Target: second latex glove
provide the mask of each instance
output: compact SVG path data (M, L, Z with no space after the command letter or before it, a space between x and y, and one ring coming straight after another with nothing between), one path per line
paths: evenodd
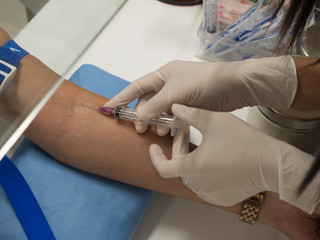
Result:
M132 83L125 89L104 105L110 107L121 106L126 105L138 97L140 98L137 107L137 116L143 120L148 120L157 116L164 112L170 113L172 104L177 103L209 110L220 111L230 111L247 106L260 105L260 106L285 109L290 107L295 95L297 86L297 80L294 62L290 56L281 56L233 62L199 62L173 61L167 64L155 71L139 79ZM139 132L143 132L147 128L140 128Z
M318 187L319 175L298 198L296 194L297 190L306 173L312 164L313 157L284 142L275 139L261 132L229 113L217 113L188 107L181 105L174 105L172 110L176 116L197 128L202 134L202 141L199 147L191 153L186 154L186 147L189 143L186 138L181 138L181 130L175 138L183 140L174 142L183 150L179 153L179 147L172 146L175 151L171 160L167 159L159 146L153 144L150 148L150 156L155 167L161 176L166 178L181 177L183 183L195 192L201 198L216 205L227 206L233 205L262 191L272 191L278 193L281 199L294 205L309 213L313 211L319 200Z

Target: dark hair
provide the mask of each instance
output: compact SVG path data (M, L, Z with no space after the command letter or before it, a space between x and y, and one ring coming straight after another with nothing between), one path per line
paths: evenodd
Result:
M291 38L289 42L287 51L290 52L299 40L307 23L308 19L312 12L314 8L320 6L320 0L291 0L288 4L284 20L281 27L280 32L280 40L278 41L282 41L287 32L291 27L294 22L295 24L293 27L292 34ZM314 178L320 169L320 153L315 159L312 165L297 190L297 194L298 196L303 193L306 188ZM278 0L280 1L274 13L274 18L283 6L285 1L286 0ZM314 63L320 63L320 59L319 59Z
M302 34L304 28L307 23L309 17L315 7L318 0L292 0L287 3L285 16L280 31L280 41L282 40L287 32L290 28L293 23L295 23L292 30L292 36L289 42L288 47L288 51L291 50L300 38ZM273 16L274 18L283 6L284 6L285 0L280 0Z
M298 189L297 190L297 196L298 196L303 193L303 192L311 181L312 181L318 172L320 168L320 156L317 156L312 165L301 183Z

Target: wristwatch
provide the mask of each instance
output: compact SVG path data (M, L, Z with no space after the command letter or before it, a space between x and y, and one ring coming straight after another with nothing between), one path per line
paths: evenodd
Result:
M246 223L250 224L254 224L257 218L262 204L264 200L265 195L262 191L262 193L257 194L245 200L244 203L243 208L241 212L239 220Z
M2 47L0 47L0 95L5 90L13 79L15 75L20 61L24 56L28 54L28 52L23 49L16 43L12 40L10 40Z

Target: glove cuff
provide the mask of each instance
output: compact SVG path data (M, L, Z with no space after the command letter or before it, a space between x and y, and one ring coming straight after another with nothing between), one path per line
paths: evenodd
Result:
M244 79L242 80L244 84L248 88L249 94L247 101L260 106L278 109L288 109L291 105L296 94L298 82L297 77L295 64L291 56L282 56L278 57L272 57L257 59L252 59L244 61L241 68L241 74Z
M320 174L317 174L304 191L298 196L298 189L301 183L305 177L312 165L315 159L313 156L303 152L287 144L290 148L286 147L286 152L283 153L279 168L279 195L280 199L285 201L301 209L309 214L313 213L315 208L320 200L320 193L319 188L320 178Z

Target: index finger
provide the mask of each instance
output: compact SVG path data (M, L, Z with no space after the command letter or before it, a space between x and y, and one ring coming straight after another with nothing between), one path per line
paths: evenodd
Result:
M137 98L148 93L153 92L157 92L162 88L165 83L165 82L161 75L156 71L154 71L140 78L133 82L129 85L122 91L104 105L105 107L109 107L124 106L128 104Z

